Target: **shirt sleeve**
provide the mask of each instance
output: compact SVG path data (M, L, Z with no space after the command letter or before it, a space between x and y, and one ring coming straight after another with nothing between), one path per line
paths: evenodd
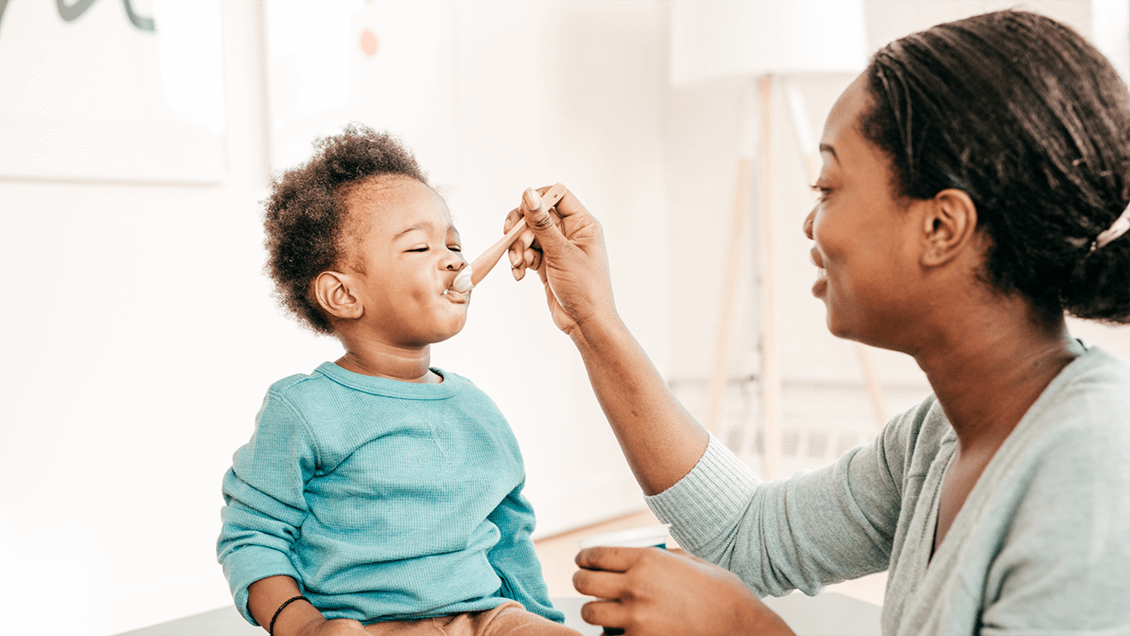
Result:
M501 534L499 542L490 550L488 557L496 573L502 581L500 595L521 603L527 610L559 623L564 623L564 614L552 606L531 536L535 523L533 509L522 493L524 482L510 493L487 518L498 527Z
M813 596L826 585L888 569L899 514L903 477L909 469L916 427L920 427L930 404L925 403L894 418L872 443L852 449L831 466L766 483L712 436L706 451L693 470L668 490L645 499L658 518L672 525L672 535L685 550L733 571L758 595L780 596L796 589Z
M291 575L302 587L302 581L291 559L300 528L308 513L304 490L315 469L316 452L306 426L295 409L280 396L269 393L257 417L256 430L250 441L234 453L233 465L225 475L222 488L225 504L221 511L222 527L217 544L217 555L228 581L238 610L252 625L258 625L247 609L248 587L256 581L275 575Z

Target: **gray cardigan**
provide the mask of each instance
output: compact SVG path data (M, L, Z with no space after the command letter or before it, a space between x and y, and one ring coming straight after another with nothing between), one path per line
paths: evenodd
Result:
M873 443L851 450L830 467L765 483L714 438L696 467L678 483L647 501L658 518L673 524L672 534L683 548L736 572L757 594L780 596L795 588L814 596L826 585L888 569L889 575L882 616L883 633L889 636L917 634L1060 636L1079 634L1130 635L1130 362L1092 346L1058 375L1035 402L986 467L937 552L930 558L942 478L956 448L956 437L934 395L891 420Z

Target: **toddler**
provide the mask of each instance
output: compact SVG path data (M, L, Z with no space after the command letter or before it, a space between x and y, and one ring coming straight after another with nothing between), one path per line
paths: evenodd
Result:
M430 344L455 336L465 324L471 292L454 291L450 285L466 263L445 200L430 187L411 153L389 136L352 124L341 134L320 140L312 160L274 179L265 214L269 268L281 302L312 330L339 338L346 353L338 360L276 382L266 394L250 441L236 452L223 482L222 528L217 550L237 606L246 619L277 636L343 634L578 634L560 623L564 615L551 606L531 539L535 515L522 493L525 472L516 439L496 405L467 379L430 365Z

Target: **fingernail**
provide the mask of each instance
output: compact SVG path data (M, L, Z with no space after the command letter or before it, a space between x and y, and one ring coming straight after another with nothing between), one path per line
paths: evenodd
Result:
M521 261L521 258L516 252L512 251L509 254L509 258L512 269L517 267Z
M517 268L512 268L511 270L513 278L517 281L518 280L520 280L519 271Z
M543 204L540 195L532 188L527 188L523 194L523 198L526 205L531 211L536 211L541 209Z

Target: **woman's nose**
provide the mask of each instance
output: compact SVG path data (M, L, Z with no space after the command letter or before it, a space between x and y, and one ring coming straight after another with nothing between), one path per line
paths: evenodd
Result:
M806 217L803 224L803 229L804 233L808 239L812 240L814 239L813 232L814 218L816 210L814 208Z

